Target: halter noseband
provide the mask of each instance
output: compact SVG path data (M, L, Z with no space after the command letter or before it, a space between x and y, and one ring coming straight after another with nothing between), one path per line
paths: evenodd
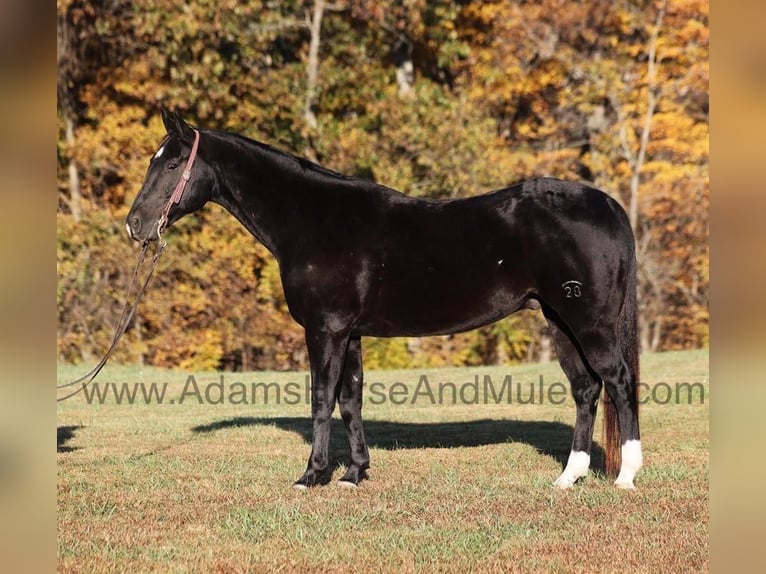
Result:
M200 135L198 130L192 129L195 135L195 137L190 154L180 179L174 191L162 212L161 216L158 221L157 234L160 241L162 232L168 223L168 215L172 206L179 203L184 191L186 185L190 179L191 175L191 170L193 166L197 153Z

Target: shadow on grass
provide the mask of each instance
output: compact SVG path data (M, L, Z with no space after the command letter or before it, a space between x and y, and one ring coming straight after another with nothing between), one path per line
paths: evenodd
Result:
M79 430L84 427L75 425L73 426L63 426L57 427L57 453L71 452L80 448L78 447L68 446L66 443L75 437L75 431Z
M398 422L370 420L364 422L365 433L369 447L388 450L405 449L473 447L511 442L527 444L535 448L541 454L552 457L564 468L569 454L574 427L559 422L506 420L502 419L482 419L471 421L424 423ZM210 433L229 428L255 425L274 426L300 435L306 443L311 444L312 422L310 418L294 417L235 417L193 427L192 433ZM334 465L348 462L345 432L339 420L333 420L333 429L330 448ZM602 447L594 442L591 455L591 469L604 472L604 453Z

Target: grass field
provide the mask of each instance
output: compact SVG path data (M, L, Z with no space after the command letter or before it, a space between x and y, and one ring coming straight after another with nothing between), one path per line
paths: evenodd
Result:
M304 401L304 373L224 374L223 385L218 374L177 372L135 367L107 367L97 379L103 398L77 396L58 405L58 559L61 572L291 572L412 572L699 572L708 570L709 403L708 354L707 350L643 356L642 379L646 384L641 415L645 465L632 492L619 491L599 472L601 447L594 445L595 471L566 492L550 488L568 455L575 415L572 399L558 394L566 381L557 364L486 368L367 372L364 414L372 461L369 479L357 489L340 488L335 482L347 461L345 432L339 419L334 421L331 449L336 467L332 483L303 492L289 488L304 470L310 447L310 408ZM481 391L487 374L497 395L507 374L509 394L474 405L476 376ZM59 383L73 379L87 369L61 366ZM163 403L142 400L153 382L157 391L164 389ZM112 390L140 393L131 405L124 393L118 405ZM601 422L599 417L595 439L600 442ZM224 404L215 404L224 388ZM246 396L258 404L240 404Z

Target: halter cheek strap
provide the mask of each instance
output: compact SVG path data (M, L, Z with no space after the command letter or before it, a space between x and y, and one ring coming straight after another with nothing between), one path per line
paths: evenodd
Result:
M162 232L168 224L168 215L172 206L179 203L183 194L185 188L191 176L191 172L197 153L200 135L198 130L193 129L195 137L190 154L180 179L174 191L162 212L161 216L158 221L157 234L160 241Z

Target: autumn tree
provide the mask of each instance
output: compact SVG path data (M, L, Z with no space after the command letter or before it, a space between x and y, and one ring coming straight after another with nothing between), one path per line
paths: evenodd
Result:
M613 194L633 215L639 250L642 339L646 349L689 348L707 342L708 66L708 5L701 0L564 2L560 0L413 1L321 0L186 2L179 0L110 1L62 0L57 3L59 51L58 292L59 358L78 362L106 348L135 253L121 223L140 186L147 163L165 133L157 113L164 106L180 110L192 124L239 132L358 177L373 179L414 196L444 198L474 195L540 174L587 181ZM116 359L188 368L294 368L306 365L302 331L288 316L275 260L221 209L211 205L173 226L160 271ZM545 323L538 313L526 312L484 328L448 337L364 341L367 366L471 365L547 358Z

